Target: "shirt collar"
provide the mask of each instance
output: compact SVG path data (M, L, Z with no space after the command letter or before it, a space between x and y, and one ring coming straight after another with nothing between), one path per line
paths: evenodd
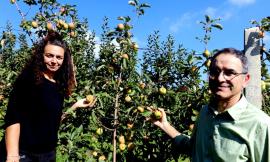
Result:
M228 114L235 120L238 120L240 117L242 113L243 112L244 112L248 104L248 103L245 97L243 95L240 100L234 105L231 107L227 109Z
M243 112L244 112L246 108L248 103L244 95L242 95L241 99L234 105L226 110L227 111L225 111L221 113L226 113L230 115L233 120L238 120L240 117L242 113ZM216 108L210 107L209 108L215 113L213 114L218 115L218 112L214 109Z

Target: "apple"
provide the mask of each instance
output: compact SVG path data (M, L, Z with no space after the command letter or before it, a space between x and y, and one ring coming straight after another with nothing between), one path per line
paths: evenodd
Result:
M136 52L139 48L138 44L134 43L133 44L132 48L133 48Z
M163 87L159 88L159 93L163 95L165 95L167 91L165 87L161 86Z
M137 109L140 113L143 113L144 111L144 107L140 106L138 106Z
M270 83L269 82L265 82L265 85L268 90L270 87Z
M142 81L139 85L140 88L143 89L145 88L145 83L142 83Z
M0 95L0 100L4 99L4 95Z
M10 3L13 4L17 1L15 0L10 0Z
M129 151L133 150L135 148L135 144L131 142L129 142L127 146Z
M129 58L128 54L122 54L122 58L127 59Z
M102 135L103 133L103 129L102 128L98 128L96 131L97 136L98 135Z
M124 24L118 24L117 27L118 30L121 31L125 29L125 28Z
M70 34L71 37L75 37L76 35L77 34L73 31L71 31Z
M69 27L67 23L64 22L63 25L64 29L68 29L68 27Z
M65 22L64 21L60 19L61 20L56 21L61 25L64 25Z
M196 66L192 66L191 71L194 72L198 69L197 68Z
M92 95L87 95L86 98L86 102L91 103L93 102L95 97Z
M205 63L206 68L207 67L210 67L211 63L211 60L208 59Z
M95 151L93 151L92 154L94 157L97 157L98 153Z
M207 58L208 57L209 57L211 53L210 52L209 50L205 49L204 53L203 51L203 56Z
M118 145L120 146L119 147L121 151L124 151L126 148L126 144L122 143Z
M49 30L53 30L53 26L52 23L48 22L47 25L47 29Z
M189 130L192 131L194 128L194 124L190 124L189 126Z
M103 155L102 155L97 159L100 161L105 161L106 157Z
M158 110L155 110L154 112L154 116L156 120L160 120L162 117L162 112Z
M133 123L127 123L127 127L128 129L132 129L134 125Z
M37 28L38 27L38 23L36 21L32 21L31 23L33 28Z
M266 85L265 81L262 80L261 83L261 89L264 90L266 89Z
M126 96L125 99L126 102L131 102L131 100L132 100L130 96Z
M75 24L72 22L68 24L68 25L71 30L75 29Z
M121 144L124 144L125 142L125 137L122 135L121 135L118 140L119 140L120 145Z

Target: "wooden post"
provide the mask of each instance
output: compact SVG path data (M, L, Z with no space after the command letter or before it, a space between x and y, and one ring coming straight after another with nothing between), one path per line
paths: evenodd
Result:
M248 63L249 73L251 77L250 81L248 85L245 90L245 95L248 101L257 107L261 109L262 105L261 81L261 66L260 47L260 40L258 34L260 30L257 26L252 28L246 29L244 31L244 47L245 55L246 55L248 59Z

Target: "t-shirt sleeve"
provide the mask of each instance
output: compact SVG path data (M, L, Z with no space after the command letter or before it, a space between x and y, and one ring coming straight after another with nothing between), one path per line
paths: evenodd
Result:
M30 90L27 88L28 83L22 79L17 79L10 94L9 100L6 113L5 120L4 118L5 122L4 128L6 128L11 125L18 123L20 123L20 119L22 112L22 110L25 105L24 103L30 102L32 101L27 101L27 97L26 92Z
M179 156L181 154L191 155L191 150L192 152L191 145L191 138L189 136L182 134L177 136L173 139L173 142L172 147L174 156Z

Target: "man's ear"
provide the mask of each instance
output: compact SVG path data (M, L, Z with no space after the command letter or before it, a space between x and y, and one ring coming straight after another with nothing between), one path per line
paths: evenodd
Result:
M243 88L245 88L248 84L250 80L250 74L249 73L245 75L244 79Z

